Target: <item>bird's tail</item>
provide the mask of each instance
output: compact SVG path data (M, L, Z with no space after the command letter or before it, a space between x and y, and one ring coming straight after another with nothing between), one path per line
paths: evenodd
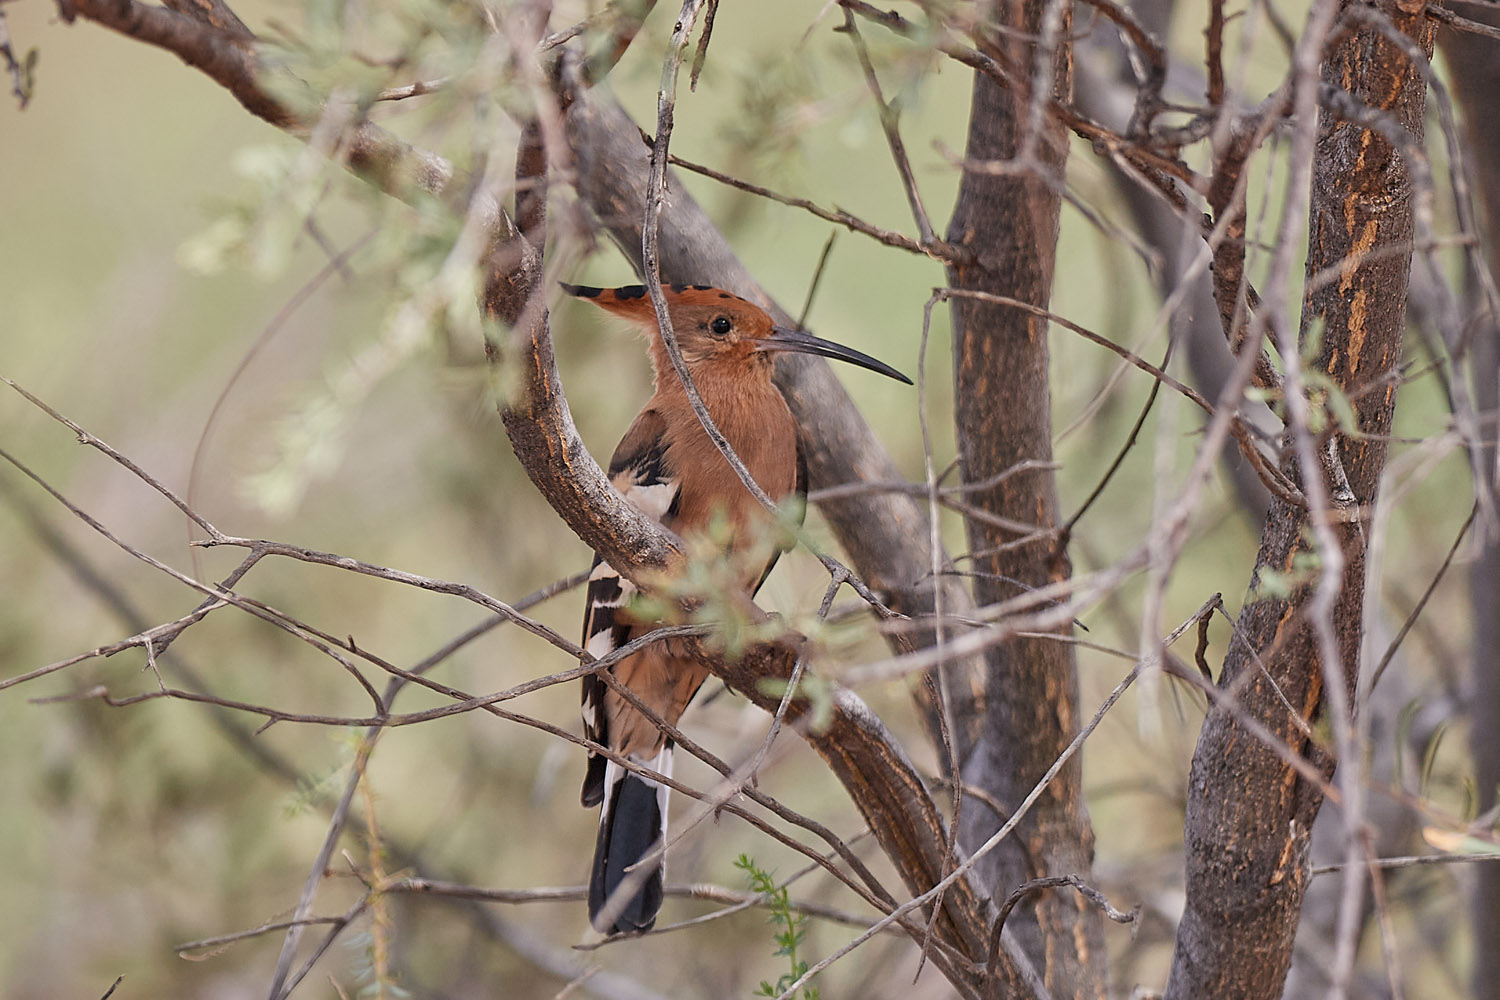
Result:
M589 909L591 924L602 933L616 934L648 930L653 926L663 898L663 869L660 859L647 870L636 867L665 836L669 788L610 761L606 764L599 830L590 882ZM654 758L640 763L664 775L671 776L673 746L670 740ZM615 898L617 888L628 882L627 890Z

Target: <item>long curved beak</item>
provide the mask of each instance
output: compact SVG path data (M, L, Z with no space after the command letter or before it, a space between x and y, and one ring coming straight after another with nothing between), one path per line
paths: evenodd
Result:
M773 327L772 336L757 341L755 350L766 352L787 352L812 354L848 362L890 377L909 385L913 384L909 378L890 366L860 351L816 337L806 332L777 326Z

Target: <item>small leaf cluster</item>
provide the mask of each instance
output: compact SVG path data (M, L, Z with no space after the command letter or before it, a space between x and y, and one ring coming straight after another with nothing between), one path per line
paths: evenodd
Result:
M774 521L753 523L737 530L722 513L716 513L704 531L684 537L687 561L680 575L655 582L651 592L637 597L631 604L631 614L640 619L671 624L685 622L680 607L684 602L693 608L685 623L712 626L711 643L722 647L724 655L732 660L740 658L751 645L774 638L784 627L776 621L756 623L749 620L742 599L746 580L753 580L761 573L775 551L792 543L792 519L800 520L800 511L790 514L784 509L796 502L790 500Z
M735 860L735 867L746 873L750 888L766 899L770 912L769 921L778 928L773 938L778 946L774 954L788 957L789 971L780 976L774 984L763 980L755 992L756 996L778 997L807 972L809 965L807 961L798 957L798 948L805 938L807 917L791 905L786 887L778 885L770 872L761 869L749 855L742 854ZM819 988L808 986L801 993L802 1000L820 1000Z

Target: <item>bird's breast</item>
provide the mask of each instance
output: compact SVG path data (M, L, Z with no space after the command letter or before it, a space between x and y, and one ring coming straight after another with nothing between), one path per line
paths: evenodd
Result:
M781 393L768 383L763 387L721 386L696 380L709 414L757 483L774 500L781 501L795 490L798 462L795 423ZM737 529L770 521L770 516L747 489L703 429L691 407L678 409L669 457L683 485L676 528L679 534L707 527L715 517L726 517Z

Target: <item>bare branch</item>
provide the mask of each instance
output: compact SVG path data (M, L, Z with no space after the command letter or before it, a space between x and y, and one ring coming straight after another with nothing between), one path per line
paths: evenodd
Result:
M850 37L868 86L875 101L880 122L897 169L911 210L915 219L923 245L933 244L936 238L900 135L897 113L884 98L867 48L847 5L844 9L844 23L839 30Z
M934 238L920 241L895 231L878 227L841 209L826 209L807 199L784 195L764 187L671 154L668 163L717 181L733 188L791 207L803 210L819 218L876 240L885 245L946 262L967 262L972 260L972 254L960 248Z

